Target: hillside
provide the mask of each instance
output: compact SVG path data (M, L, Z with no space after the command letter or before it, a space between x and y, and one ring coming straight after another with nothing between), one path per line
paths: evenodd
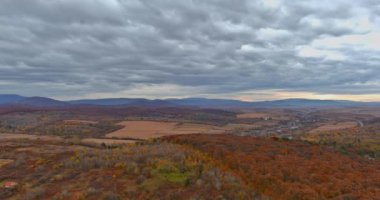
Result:
M107 148L103 148L72 140L64 141L1 139L0 164L0 185L11 183L17 184L11 189L0 187L0 199L138 199L203 199L207 200L220 199L277 199L281 200L296 199L376 199L380 194L380 161L371 161L358 157L345 156L329 148L300 141L291 141L274 138L258 138L227 135L197 135L171 136L144 142L130 143L126 146Z
M213 159L222 164L222 168L231 172L243 180L246 185L259 193L274 199L368 199L375 199L380 196L380 161L369 161L361 158L345 156L327 147L315 145L300 141L293 141L283 140L276 138L264 138L240 137L225 135L221 136L203 135L188 135L186 136L175 136L167 137L166 140L172 142L192 147L196 149L209 154Z
M41 107L48 107L46 108L53 107L61 107L68 106L69 104L65 102L60 101L49 98L41 97L27 97L11 103L24 106Z
M152 142L111 149L90 147L81 144L71 145L67 143L54 143L43 141L11 141L0 142L1 149L0 154L0 184L13 183L18 184L11 189L0 187L0 199L71 199L75 200L84 199L94 200L99 199L111 200L126 199L200 199L211 200L216 198L241 199L250 199L254 192L244 185L240 179L227 171L225 171L205 153L185 146L163 142Z

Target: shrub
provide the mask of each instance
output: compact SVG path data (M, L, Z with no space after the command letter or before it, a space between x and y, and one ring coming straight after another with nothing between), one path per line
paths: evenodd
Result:
M32 189L31 189L27 191L24 197L25 200L29 200L42 199L42 198L46 191L44 188L40 187Z

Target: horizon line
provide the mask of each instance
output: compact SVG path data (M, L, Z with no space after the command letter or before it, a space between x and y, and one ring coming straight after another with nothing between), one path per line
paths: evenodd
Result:
M347 101L352 102L373 103L380 103L380 101L364 101L360 100L338 99L331 99L309 98L283 98L273 99L263 100L251 101L238 99L230 98L219 98L197 97L198 96L190 97L181 97L163 98L159 98L137 97L112 97L90 98L85 98L71 99L67 99L65 100L54 97L46 96L27 96L11 93L3 93L5 94L0 93L0 95L12 95L19 96L27 98L34 98L36 97L53 99L54 100L66 102L70 101L89 100L120 99L135 99L156 100L165 100L176 99L180 100L185 99L198 99L219 100L228 100L244 102L248 103L261 102L289 100L307 100L328 101Z

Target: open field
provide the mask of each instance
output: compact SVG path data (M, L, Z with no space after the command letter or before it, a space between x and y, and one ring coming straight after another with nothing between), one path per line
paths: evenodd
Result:
M239 114L238 113L237 118L244 118L242 119L247 118L267 118L272 117L274 116L268 113L242 113L244 114Z
M125 121L118 124L125 127L112 133L107 134L106 137L113 138L125 138L144 139L155 138L170 135L190 134L199 133L204 133L213 134L222 133L226 130L221 127L214 126L210 125L198 124L188 123L170 122L148 121Z
M4 140L21 139L35 140L52 141L61 141L64 139L58 136L52 136L40 135L22 134L12 134L0 133L0 140Z
M286 113L285 111L274 110L276 111L267 110L266 111L254 112L248 112L237 114L237 119L260 119L269 120L267 119L274 120L288 120L291 118L290 113Z
M92 144L97 144L99 145L103 144L111 146L114 145L122 145L135 143L137 141L131 140L123 140L111 139L101 138L103 139L95 138L84 138L86 139L82 139L81 142L83 144L87 144L91 145Z
M118 123L119 126L124 126L124 128L118 130L113 132L106 135L106 137L111 138L120 138L143 139L147 139L154 138L171 135L196 134L194 133L211 134L218 134L235 131L249 130L252 129L259 128L266 125L273 125L273 123L265 121L252 124L238 124L230 123L222 126L218 126L203 124L184 122L157 121L147 121L143 120L141 121L126 121Z
M380 117L380 108L377 107L373 108L365 108L367 107L362 108L358 107L359 108L355 108L337 109L331 109L331 111L332 111L340 113L347 113L359 115L370 115L376 117Z
M72 125L85 124L93 124L91 125L96 124L98 123L97 121L83 120L64 120L63 122L68 125Z
M87 138L79 139L81 138L73 139L69 138L67 139L62 137L56 136L37 135L23 134L1 134L0 132L0 141L17 140L29 140L34 141L32 140L51 142L63 142L74 143L78 143L86 145L101 145L103 144L108 146L119 145L124 145L132 143L133 143L137 142L133 140L116 139L102 138Z
M79 145L81 144L62 145L62 142L50 143L52 142L42 141L38 141L45 144L43 147L28 146L16 148L14 152L26 153L30 153L53 154L69 152L76 151L80 151L91 150L91 148L87 146ZM10 140L12 141L7 141L8 144L12 144L17 143L18 140ZM24 141L26 144L34 142L30 140L28 140L28 141Z
M358 123L356 122L338 122L340 123L330 124L323 125L317 128L310 131L310 133L322 132L327 131L339 130L344 129L354 128L354 127L358 126Z

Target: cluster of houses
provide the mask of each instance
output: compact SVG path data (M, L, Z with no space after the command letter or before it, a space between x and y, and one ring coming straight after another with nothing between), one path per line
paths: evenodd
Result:
M321 119L319 116L304 114L300 115L293 119L288 120L280 121L277 125L268 127L258 128L242 131L238 135L245 136L262 136L281 135L285 137L285 136L289 135L295 131L310 126L314 124L319 123L325 119ZM266 120L264 121L272 120L272 119L268 117L266 118L262 118L259 120ZM292 136L291 138L288 139L292 139Z

